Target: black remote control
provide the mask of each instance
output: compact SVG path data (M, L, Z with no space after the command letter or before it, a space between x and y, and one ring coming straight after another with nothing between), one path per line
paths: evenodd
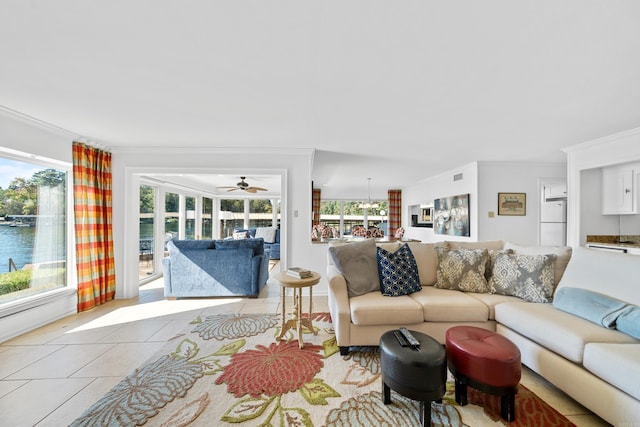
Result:
M398 341L402 347L410 346L409 345L409 344L407 340L406 340L404 336L400 331L396 330L395 329L394 334L395 336Z
M413 336L409 330L403 327L403 328L398 329L406 339L409 344L413 347L418 347L420 346L420 342Z

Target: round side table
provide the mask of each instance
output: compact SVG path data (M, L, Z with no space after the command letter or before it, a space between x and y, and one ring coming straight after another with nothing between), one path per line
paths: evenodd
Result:
M290 275L285 272L280 272L273 277L279 283L281 292L282 316L282 328L280 333L276 338L277 341L282 340L285 334L291 329L297 330L298 334L299 347L303 348L304 344L303 342L302 327L305 326L315 335L318 333L313 329L311 319L313 306L312 297L312 287L320 281L320 276L317 272L312 272L312 276L308 278L297 278ZM302 288L309 288L309 310L307 319L302 317ZM286 291L287 287L293 289L293 309L291 313L291 318L287 320L286 305Z

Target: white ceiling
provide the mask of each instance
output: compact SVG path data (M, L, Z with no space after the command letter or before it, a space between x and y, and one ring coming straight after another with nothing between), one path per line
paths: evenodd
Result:
M373 196L476 160L564 162L563 147L640 126L640 2L633 0L488 0L432 1L345 0L312 2L297 0L92 0L3 0L0 5L0 105L71 131L107 146L253 147L316 148L313 179L327 197L364 195L371 176Z

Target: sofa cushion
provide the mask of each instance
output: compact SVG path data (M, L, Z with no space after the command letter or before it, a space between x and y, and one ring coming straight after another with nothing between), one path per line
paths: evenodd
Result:
M504 246L504 250L512 250L515 254L530 255L541 255L552 254L557 256L554 269L554 285L558 285L563 275L572 254L572 248L568 246L559 246L541 245L533 246L521 245L511 242L506 242Z
M640 277L640 263L637 255L607 252L581 247L574 247L570 260L559 284L558 289L565 287L571 287L587 289L597 292L605 293L611 297L627 302L633 305L640 306L640 292L638 292L638 277Z
M382 295L381 292L377 291L354 297L350 299L349 303L351 315L351 319L354 324L359 326L366 325L407 325L423 322L423 310L421 306L409 296L401 296L393 298L389 298Z
M589 343L633 343L638 341L631 337L618 331L607 329L581 318L557 309L550 304L516 303L511 302L495 305L495 317L497 322L575 363L582 363L585 345Z
M466 293L460 291L444 289L439 289L435 287L423 287L421 291L411 294L410 297L414 300L422 307L423 313L423 321L442 322L486 322L489 317L489 307L481 301Z
M487 249L461 249L451 250L445 247L436 246L435 250L438 260L436 272L437 282L436 280L435 288L458 290L468 292L489 292L490 289L484 274L488 257L488 253Z
M347 285L348 296L352 297L376 291L380 292L380 285L377 262L377 250L375 241L371 238L360 242L355 242L342 245L330 246L327 253L338 270L345 278Z
M167 248L170 252L173 250L178 249L179 251L191 249L197 250L208 249L215 249L215 242L212 240L185 240L171 239L167 244Z
M565 287L558 290L554 295L553 304L555 308L575 315L607 328L612 329L616 328L616 321L628 304L622 301L615 299L603 294L579 288Z
M632 344L613 344L591 343L586 345L584 357L584 367L605 381L622 390L636 399L640 399L640 368L640 343Z
M418 269L411 249L405 244L399 249L392 253L380 247L377 248L377 259L381 293L386 296L395 296L408 295L421 289Z
M503 249L505 244L502 240L496 240L494 241L480 241L476 242L460 241L444 241L445 245L450 249L480 249L495 250L499 250Z
M278 230L274 227L257 227L255 233L255 238L263 238L265 243L274 243L276 240L276 230Z
M489 308L488 320L495 320L495 306L502 303L509 302L517 302L527 304L524 300L514 296L509 296L496 294L484 293L467 293L465 294L477 299L483 303Z
M494 263L492 267L492 275L489 281L491 292L506 295L516 296L530 302L539 303L551 302L554 290L554 265L557 255L522 255L507 253L496 253Z
M229 240L216 240L215 245L216 250L230 250L242 248L248 248L252 249L254 255L264 255L264 242L262 238L248 238L236 240L233 239Z
M418 269L421 286L433 286L436 282L437 257L435 252L433 243L409 242L407 244L414 255Z

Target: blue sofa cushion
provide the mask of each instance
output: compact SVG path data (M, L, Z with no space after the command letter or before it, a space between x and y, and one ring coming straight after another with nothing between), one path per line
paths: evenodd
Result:
M264 255L264 240L261 238L247 238L249 239L231 240L217 240L215 243L215 250L224 250L244 248L248 248L252 249L254 255Z
M176 248L181 251L191 249L201 250L202 249L215 249L215 241L211 240L176 240L172 240L172 241Z

